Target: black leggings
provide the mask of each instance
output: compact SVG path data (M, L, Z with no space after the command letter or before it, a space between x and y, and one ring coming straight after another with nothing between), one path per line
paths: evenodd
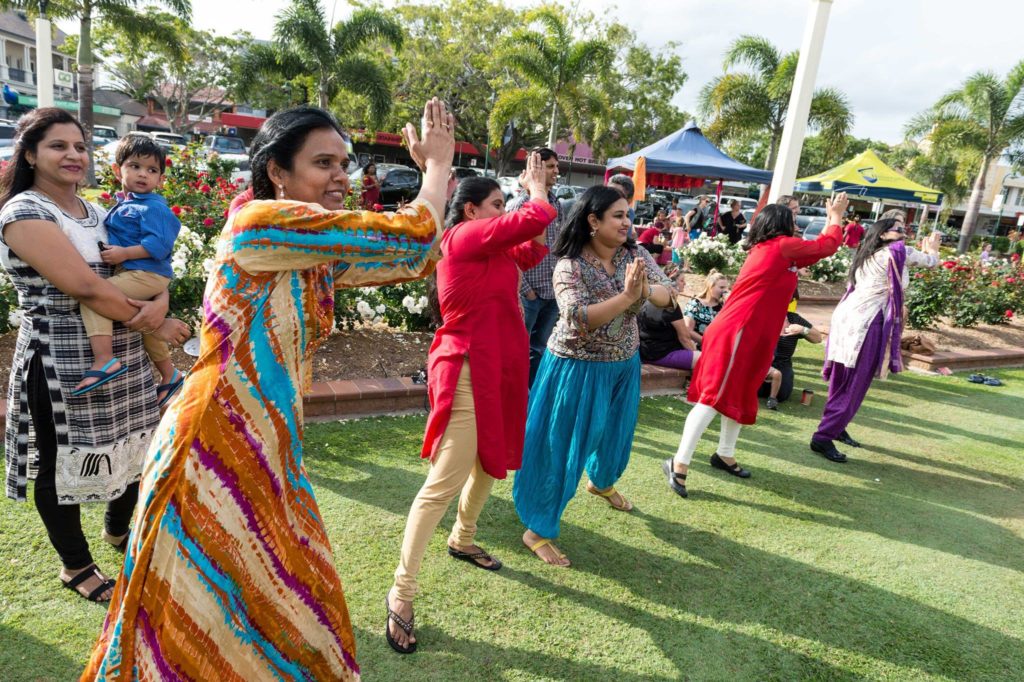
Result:
M28 380L28 400L35 437L39 468L34 487L34 499L36 508L46 528L50 540L66 569L75 570L87 567L93 562L81 525L79 504L58 505L55 484L57 441L50 398L41 359L37 353L31 362ZM105 528L109 534L119 536L127 533L138 497L138 482L129 485L124 493L117 499L108 502L105 517Z

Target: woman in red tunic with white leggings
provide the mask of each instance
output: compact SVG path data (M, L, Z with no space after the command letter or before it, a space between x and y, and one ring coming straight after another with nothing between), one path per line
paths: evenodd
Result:
M734 455L741 424L754 424L758 407L758 390L770 367L774 349L798 280L797 271L835 253L842 242L843 234L840 222L849 201L843 192L828 204L829 225L816 240L808 241L794 236L794 218L789 208L778 205L768 205L756 216L744 247L749 253L723 309L708 327L702 340L702 352L689 385L688 399L695 404L688 415L677 454L663 463L670 487L682 497L687 497L686 478L691 458L702 435L717 413L722 416L718 450L711 457L711 465L743 479L751 474L737 464Z
M452 500L461 493L456 521L448 540L448 555L486 570L499 570L501 563L473 543L477 521L494 482L521 465L527 407L529 366L528 338L523 322L518 296L519 272L535 266L547 255L545 229L558 213L548 202L544 168L538 154L530 154L523 183L531 198L516 212L505 214L503 191L494 179L473 176L462 180L450 201L445 233L441 240L442 259L437 265L437 287L443 322L436 334L428 356L428 389L431 406L421 455L431 461L430 471L410 510L393 587L387 598L387 641L398 653L411 653L416 650L412 602L418 590L417 576L428 542Z

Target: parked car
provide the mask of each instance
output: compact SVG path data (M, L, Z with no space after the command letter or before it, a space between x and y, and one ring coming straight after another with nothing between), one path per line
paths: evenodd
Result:
M396 209L399 203L411 201L418 194L422 181L419 171L413 168L396 164L376 163L377 176L380 183L380 194L379 203L387 210ZM361 182L363 172L361 168L351 175L352 183Z
M741 210L755 209L757 205L757 200L747 197L743 197L732 195L722 195L720 198L720 210L729 210L732 200L736 200L740 202Z
M148 133L149 135L159 142L165 143L182 147L187 145L189 141L187 138L182 135L168 132L162 132L156 131Z
M249 154L242 139L238 137L214 134L206 137L203 141L204 150L209 154L217 154L221 159L232 162L235 166L230 180L236 181L241 180L247 184L251 179L251 171Z
M514 176L501 176L496 179L504 195L506 203L510 201L518 192L520 188L518 177Z
M803 229L802 236L804 240L816 240L818 237L826 226L826 217L814 217L808 222L807 226Z
M812 206L800 206L798 214L796 218L796 228L798 233L803 232L808 226L812 220L819 217L823 218L827 217L827 212L824 207Z
M467 177L476 177L482 174L480 171L474 168L455 166L452 169L457 179L461 180Z
M93 131L93 145L94 149L110 142L118 140L119 136L117 132L114 128L106 126L94 126Z
M8 123L0 123L0 147L13 147L16 129L15 125Z
M573 200L582 193L583 189L575 186L557 184L552 187L552 191L557 199L562 200Z

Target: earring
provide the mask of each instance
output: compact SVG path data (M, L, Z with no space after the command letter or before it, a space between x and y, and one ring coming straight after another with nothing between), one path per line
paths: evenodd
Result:
M283 199L285 198L285 194L284 190L283 185L279 185L278 187L279 191L279 199Z
M598 231L596 230L598 229L592 229L590 233L590 237L593 238L595 237Z

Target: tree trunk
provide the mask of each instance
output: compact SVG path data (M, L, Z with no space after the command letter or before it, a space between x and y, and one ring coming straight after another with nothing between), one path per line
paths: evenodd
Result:
M89 151L90 160L85 183L90 186L96 186L95 168L93 157L93 86L94 82L92 49L91 42L91 15L87 4L80 21L80 38L77 57L78 64L79 120L85 132L85 142Z
M986 178L992 159L986 156L983 160L979 173L973 185L972 190L965 215L958 245L958 253L962 254L967 252L971 244L972 238L977 227L977 221L986 184Z
M765 170L773 170L777 158L779 142L781 137L782 131L778 129L773 129L769 142L769 148L765 166Z
M557 101L553 99L548 139L548 147L553 150L556 144L557 128L557 110L558 108Z

